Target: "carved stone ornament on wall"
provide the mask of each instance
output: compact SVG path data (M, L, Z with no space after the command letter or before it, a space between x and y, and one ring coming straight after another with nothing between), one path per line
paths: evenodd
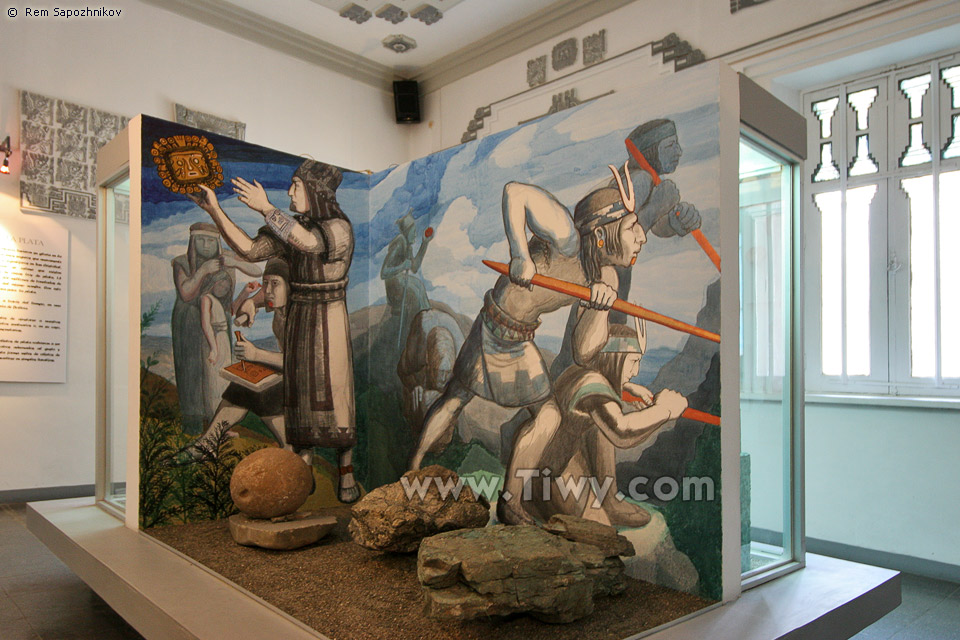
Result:
M541 85L546 82L547 57L544 55L527 62L527 82L530 88Z
M651 55L661 54L663 63L674 62L674 71L680 71L705 61L705 56L701 50L693 48L688 41L680 39L676 33L670 33L662 39L651 43Z
M765 2L769 0L730 0L730 9L731 13L735 13L740 10L748 8Z
M372 13L358 4L352 3L347 5L341 10L339 15L352 21L358 24L362 24L372 17Z
M390 4L386 4L376 12L376 16L394 24L400 23L408 17L408 13L396 5Z
M559 43L553 47L552 54L552 68L556 71L569 67L576 63L578 51L577 38L569 38Z
M95 220L97 211L96 156L98 150L124 128L130 119L126 117L25 91L20 91L22 168L20 180L21 208L25 210L54 213Z
M245 123L226 119L218 116L190 109L178 103L175 106L176 122L240 140L245 140Z
M437 22L443 18L443 13L438 9L432 5L426 4L413 11L410 15L415 19L419 20L429 26Z
M589 66L603 61L606 51L606 44L605 29L602 29L597 33L587 36L583 40L583 62L584 66Z

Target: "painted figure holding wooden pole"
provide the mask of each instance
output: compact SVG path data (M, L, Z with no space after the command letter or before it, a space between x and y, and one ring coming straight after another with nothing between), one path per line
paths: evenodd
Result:
M521 503L522 477L516 471L534 467L560 423L560 413L542 355L533 340L542 315L570 305L575 300L566 294L533 285L533 278L541 273L589 288L590 293L574 330L574 351L577 362L587 362L607 343L607 313L616 299L617 267L630 267L647 238L637 219L632 187L628 177L626 185L617 177L618 188L598 188L578 203L573 215L553 195L536 186L510 182L503 189L502 212L511 258L508 270L486 294L484 306L457 357L451 381L429 411L410 467L419 468L427 452L440 450L449 443L460 412L476 395L506 407L525 407L531 417L516 434L498 510L499 520L509 523L532 522Z

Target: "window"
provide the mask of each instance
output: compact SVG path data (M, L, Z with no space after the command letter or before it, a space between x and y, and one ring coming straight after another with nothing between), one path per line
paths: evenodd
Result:
M960 396L960 185L960 55L955 54L920 64L900 68L810 92L803 97L807 111L810 157L805 165L807 356L807 389L813 392L870 394L900 396Z

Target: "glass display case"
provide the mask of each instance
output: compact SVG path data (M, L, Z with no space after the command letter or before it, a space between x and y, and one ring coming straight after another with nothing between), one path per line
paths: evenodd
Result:
M346 238L350 276L326 303L342 303L351 388L300 381L331 402L338 393L356 405L357 461L334 468L331 456L311 465L316 495L310 509L342 507L336 483L346 469L367 492L398 481L420 446L424 420L402 402L410 392L397 364L430 348L409 338L421 313L442 309L461 338L448 360L459 358L474 326L486 327L496 287L498 260L512 261L504 210L517 184L548 194L566 224L640 225L642 203L630 179L648 194L663 183L677 194L632 253L619 247L634 238L613 226L577 234L575 252L637 273L618 294L625 310L649 321L618 323L632 331L628 339L604 338L614 353L640 353L649 368L618 372L611 392L627 416L654 404L628 392L626 381L650 393L668 390L688 403L655 426L672 423L654 442L613 439L600 467L582 464L588 454L573 449L565 473L602 473L651 520L618 529L642 552L625 563L630 577L703 599L704 607L737 599L743 589L803 566L801 335L797 310L795 163L804 152L789 143L804 137L804 119L719 62L656 81L665 99L638 112L641 86L500 134L369 175L145 116L138 116L99 155L97 502L132 528L149 532L166 524L194 525L231 515L228 466L260 448L287 444L263 420L279 414L250 410L231 423L220 420L228 391L206 389L236 367L234 339L295 351L320 321L280 339L268 321L240 323L242 305L297 254L271 250L290 240L236 195L230 178L257 180L276 213L324 210ZM512 413L495 421L485 414L467 429L453 416L456 446L439 461L458 474L508 479L514 442L501 431L528 400L480 397ZM532 323L514 339L558 358L563 348L571 299L542 312L548 321ZM170 491L183 467L206 464L219 481L197 486L225 506L218 511ZM187 302L178 268L198 281L197 349L179 350L178 312ZM419 256L416 270L398 276L388 263L399 248ZM606 524L623 514L598 502L577 515ZM281 356L282 419L299 388L287 388L288 360ZM274 233L256 252L246 251L231 222L251 239ZM204 414L193 426L189 392L203 390ZM506 391L541 383L526 370L504 370L519 381ZM222 435L214 456L191 458L191 451ZM689 213L692 202L699 210L691 228L673 220ZM232 458L218 455L234 446L224 434L234 427L238 450ZM299 312L308 299L299 293L284 302ZM297 194L310 182L321 184L311 200ZM430 196L421 203L397 198L422 191ZM525 218L524 234L548 233ZM547 494L534 509L559 509ZM629 177L631 159L640 167L641 181ZM299 291L320 283L293 282Z
M794 250L799 226L796 192L798 159L793 154L756 134L743 133L740 144L740 292L741 308L740 365L741 463L741 567L745 586L803 564L799 454L803 451L798 440L802 431L802 358L796 357L800 337L795 297L797 266Z
M131 476L136 472L136 448L130 448L132 425L136 426L138 406L135 400L139 387L136 369L131 365L139 360L139 336L135 331L140 301L130 296L130 287L139 277L139 261L132 261L130 177L126 129L100 152L97 172L98 188L98 252L97 275L98 279L97 320L98 341L97 356L97 459L95 497L98 504L118 517L125 517ZM141 319L141 324L150 320L147 312Z

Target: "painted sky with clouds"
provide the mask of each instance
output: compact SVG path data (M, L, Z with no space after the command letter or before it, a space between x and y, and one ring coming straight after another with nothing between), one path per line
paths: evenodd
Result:
M696 205L703 218L702 232L719 248L719 115L716 82L704 83L701 73L691 72L672 76L669 96L644 87L622 92L369 176L348 171L336 196L354 225L356 245L348 292L349 311L387 301L379 272L388 244L397 232L396 221L410 210L420 233L430 225L436 232L420 274L429 296L472 318L479 312L484 292L493 286L497 276L480 262L485 259L509 262L501 211L502 186L513 180L545 188L572 211L578 199L610 180L608 164L622 165L627 158L623 140L633 128L656 117L675 120L683 153L678 169L668 177L678 185L682 200ZM719 276L692 238L658 238L651 235L637 261L629 300L692 324L703 303L706 286ZM170 260L186 252L189 225L210 218L182 196L144 203L142 301L145 309L159 299L161 307L150 335L170 336L169 320L175 298ZM226 180L235 173L249 179L269 178L268 194L272 203L286 211L290 204L285 190L300 158L283 154L260 164L248 153L241 162L224 162ZM239 202L226 186L217 192L225 212L252 236L262 224L262 217ZM567 316L566 309L544 316L539 334L549 346L560 343ZM686 336L664 328L650 327L649 347L679 348ZM269 322L261 320L249 333L253 339L270 335ZM239 284L250 279L239 274Z

